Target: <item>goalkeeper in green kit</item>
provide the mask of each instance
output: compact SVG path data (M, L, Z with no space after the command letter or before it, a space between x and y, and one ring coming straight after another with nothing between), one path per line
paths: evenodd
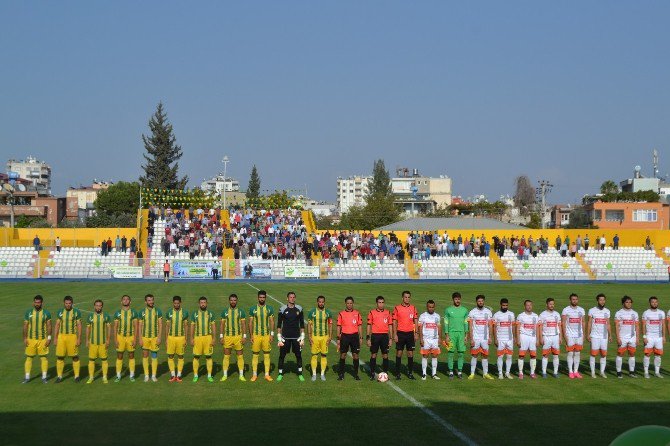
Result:
M464 356L469 328L468 319L468 311L465 307L461 306L461 294L455 291L452 295L453 305L445 309L444 318L445 344L448 348L447 361L450 380L454 377L453 365L454 361L454 353L458 352L457 365L457 377L462 380L462 372L464 361Z

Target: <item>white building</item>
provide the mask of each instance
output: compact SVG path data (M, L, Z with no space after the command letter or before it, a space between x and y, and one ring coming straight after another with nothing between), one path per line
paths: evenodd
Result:
M369 176L351 176L347 178L337 177L337 208L341 214L348 211L351 206L365 206L365 195L368 193L367 182L373 178Z
M434 211L437 207L450 205L452 201L452 180L444 174L437 177L430 177L420 176L418 170L414 169L410 175L391 178L392 191L396 196L396 202L402 206L405 213L412 215ZM365 176L352 176L347 178L337 177L337 206L340 213L345 213L352 205L364 206L368 181L373 177ZM409 168L403 170L409 173Z
M51 195L51 167L43 161L37 160L35 157L29 156L24 160L18 160L10 159L7 163L7 172L15 172L19 174L19 177L31 181L40 193L46 195Z
M201 189L206 192L214 192L220 194L225 190L227 192L239 192L240 188L239 181L230 177L224 178L223 174L219 174L209 180L206 180L201 183Z

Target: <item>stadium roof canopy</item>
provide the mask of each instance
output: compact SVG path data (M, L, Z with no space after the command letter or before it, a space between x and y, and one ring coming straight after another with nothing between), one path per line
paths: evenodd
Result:
M521 226L488 218L458 217L418 217L408 219L378 228L375 230L390 231L434 231L449 230L453 229L457 230L472 229L518 229L523 227Z

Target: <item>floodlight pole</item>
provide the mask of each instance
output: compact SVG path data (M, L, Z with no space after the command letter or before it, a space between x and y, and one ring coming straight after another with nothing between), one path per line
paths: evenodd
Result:
M227 209L226 198L226 179L227 165L229 161L229 159L227 155L225 155L222 160L224 167L223 177L224 182L223 187L223 205L224 209Z
M544 219L546 211L546 196L548 192L550 192L553 185L546 180L542 180L538 182L540 186L536 190L540 197L541 203L541 213L540 217L541 221L541 228L546 229L545 225L545 221Z

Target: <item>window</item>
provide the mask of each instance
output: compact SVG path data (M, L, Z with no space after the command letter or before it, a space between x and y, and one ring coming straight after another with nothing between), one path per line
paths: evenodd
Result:
M624 219L624 211L622 210L606 210L605 213L605 220L608 221L623 221Z
M561 221L564 222L569 221L569 214L567 214L563 213L562 215L561 213Z
M658 217L657 214L657 210L634 210L633 213L633 222L656 222Z
M592 220L596 221L600 221L602 218L602 210L594 210Z

